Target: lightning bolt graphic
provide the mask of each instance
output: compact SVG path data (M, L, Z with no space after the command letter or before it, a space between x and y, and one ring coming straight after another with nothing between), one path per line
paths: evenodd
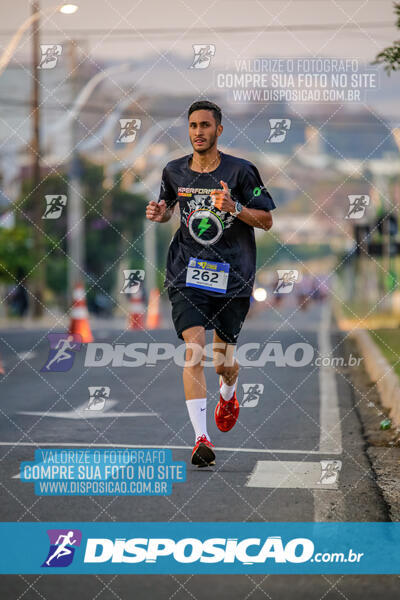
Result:
M201 236L207 229L211 227L211 224L208 223L208 217L204 217L199 224L199 226L198 228L199 234L197 235Z

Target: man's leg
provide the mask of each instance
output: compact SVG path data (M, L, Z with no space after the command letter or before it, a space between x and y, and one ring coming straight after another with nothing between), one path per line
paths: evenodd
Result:
M201 362L205 344L205 329L201 326L196 326L188 328L181 333L186 345L185 364L183 372L183 382L186 401L206 396L206 383L203 366Z
M233 355L234 354L235 344L229 344L220 338L216 332L214 332L213 347L213 354L215 370L222 378L222 384L220 392L224 400L231 400L235 390L239 371L239 365Z
M215 369L222 379L222 384L220 387L220 399L215 409L215 421L217 426L221 431L226 432L233 428L238 418L240 409L235 390L237 383L239 369L239 365L233 355L236 344L228 343L221 339L216 332L214 332L213 349L213 357Z
M182 336L186 344L185 364L183 372L183 380L186 403L187 408L190 419L195 432L195 444L192 455L192 464L203 467L215 464L215 455L212 449L207 430L207 413L206 382L203 365L201 363L204 355L205 337L205 329L201 326L195 326L182 331Z
M206 421L206 381L204 373L204 369L201 363L203 357L205 342L205 329L201 326L194 326L181 333L186 344L185 365L183 371L183 380L186 403L190 419L194 428L196 440L203 435L208 436Z

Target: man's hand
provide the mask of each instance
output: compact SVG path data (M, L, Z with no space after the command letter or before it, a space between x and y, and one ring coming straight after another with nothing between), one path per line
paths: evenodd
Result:
M156 222L163 222L166 211L168 210L166 204L165 200L162 200L158 203L154 201L150 201L146 208L146 218L151 221Z
M218 209L225 212L233 212L235 209L235 203L232 199L230 195L229 190L227 183L221 180L220 183L223 189L221 190L213 190L211 193L211 200L214 206Z

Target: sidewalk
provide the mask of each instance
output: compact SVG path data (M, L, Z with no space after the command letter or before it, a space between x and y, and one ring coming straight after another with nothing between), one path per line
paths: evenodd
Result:
M381 361L379 356L375 354L375 348L368 341L362 347L356 342L357 335L346 339L346 346L349 353L364 357L359 366L353 367L344 373L353 387L354 409L357 413L362 425L365 442L365 450L368 457L383 499L387 506L391 520L400 521L400 446L399 429L393 426L385 431L380 428L381 421L386 417L390 417L388 408L383 404L379 389L379 382L376 377L375 365L372 369L368 365L373 359ZM379 369L383 368L383 373L394 375L398 381L397 377L385 361L380 363ZM364 342L368 334L364 331L362 337Z

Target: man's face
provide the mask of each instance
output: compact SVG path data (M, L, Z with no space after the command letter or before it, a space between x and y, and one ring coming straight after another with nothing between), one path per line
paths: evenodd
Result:
M207 152L217 143L217 139L222 132L222 125L217 125L212 111L208 110L197 110L192 113L189 118L189 135L192 146L195 151L200 154Z

